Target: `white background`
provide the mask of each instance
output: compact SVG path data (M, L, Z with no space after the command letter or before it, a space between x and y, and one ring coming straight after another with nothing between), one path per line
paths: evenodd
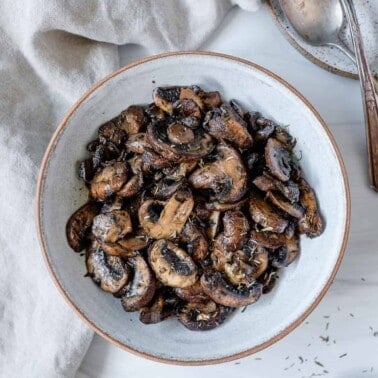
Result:
M248 59L275 72L297 88L316 107L331 129L342 152L349 176L352 200L352 221L348 247L339 272L334 283L321 303L305 322L285 338L262 352L243 359L223 364L201 367L185 367L160 364L134 356L110 344L96 335L77 375L78 378L91 377L175 378L212 377L220 378L299 377L321 376L347 378L378 377L378 195L368 188L363 115L359 85L357 81L332 74L318 67L300 55L280 33L266 7L262 7L257 13L248 13L237 8L230 12L219 29L201 49L225 53ZM136 46L121 47L122 65L146 56L150 53Z

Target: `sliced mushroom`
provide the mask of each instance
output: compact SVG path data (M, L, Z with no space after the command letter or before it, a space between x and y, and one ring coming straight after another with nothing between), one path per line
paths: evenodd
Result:
M148 304L153 297L155 292L155 278L147 263L142 256L136 256L128 259L128 263L131 265L133 272L133 278L118 295L122 295L121 300L122 305L125 311L135 311Z
M147 150L152 148L150 144L147 141L146 133L136 133L138 134L131 135L128 139L125 144L128 151L134 152L140 154L141 154Z
M106 254L112 256L117 256L122 258L127 259L136 255L137 252L133 250L126 249L116 242L117 243L107 243L101 242L101 247Z
M258 300L262 292L262 285L257 283L250 286L242 287L240 288L230 284L225 280L220 272L214 271L206 271L201 278L201 284L206 294L214 301L219 304L229 307L241 307L249 305Z
M211 240L214 240L218 233L220 225L221 217L221 212L219 211L211 211L208 220L208 226L206 229L206 233L207 237Z
M288 224L288 221L284 218L267 202L264 199L260 194L254 191L251 191L251 196L249 204L249 209L251 216L253 220L264 228L264 230L280 233L284 232L284 231Z
M114 256L108 256L95 240L87 251L86 262L87 271L94 282L100 286L102 290L113 293L118 291L128 283L130 276L130 271L121 258Z
M285 245L287 241L286 235L283 233L266 232L260 231L261 232L253 231L250 234L250 240L258 245L260 245L263 247L271 249L276 249Z
M274 192L268 192L266 196L267 200L268 198L272 204L286 213L290 215L295 218L300 219L302 218L304 214L304 210L302 206L295 202L291 203L283 197L280 193Z
M216 201L208 202L206 204L206 208L210 210L215 210L225 212L223 211L232 210L239 210L246 204L247 200L248 199L244 199L235 203L221 203Z
M284 182L289 181L292 168L292 161L290 153L281 142L274 138L269 138L269 139L265 147L265 158L267 166L272 174L280 180Z
M92 231L93 235L101 242L108 243L113 243L122 238L127 234L132 232L132 226L131 219L129 213L125 210L114 210L114 211L97 215L93 220Z
M153 98L155 105L161 109L165 112L170 113L172 113L173 109L173 103L179 100L180 96L180 87L175 86L177 87L158 87L154 89L153 94Z
M143 185L143 177L140 173L139 175L135 175L130 178L117 193L117 196L120 197L125 198L134 196L142 189Z
M264 172L263 175L258 176L253 180L253 184L259 189L264 192L275 191L279 192L286 198L291 202L297 202L299 199L299 189L298 185L294 182L290 180L285 183L280 181L268 174L268 173Z
M259 278L259 282L263 285L262 293L264 294L268 294L272 290L276 283L278 277L277 274L277 269L273 267L269 268L268 268L266 272Z
M179 133L176 126L171 126L179 124L165 119L150 124L147 129L147 139L155 151L166 159L177 163L181 162L197 160L211 152L214 146L213 145L212 139L208 134L204 133L202 128L198 128L193 130L181 125L179 129L183 129ZM189 142L184 141L189 140Z
M114 210L121 210L123 205L123 198L116 196L114 197L109 199L104 202L101 208L101 213L106 213L111 212Z
M133 174L136 175L140 175L144 173L143 170L144 162L143 164L142 156L140 155L135 155L135 156L129 159L128 162L129 165Z
M197 280L194 284L186 288L176 288L174 289L177 296L181 299L188 302L200 302L208 300L209 298L204 292L199 280Z
M219 271L224 271L225 269L225 264L230 263L233 257L233 252L227 249L223 243L224 238L222 234L219 234L212 244L212 251L210 256L211 258L212 263L215 269Z
M98 213L100 208L99 204L92 202L88 202L81 207L74 213L72 214L67 223L66 228L66 235L68 243L74 251L79 252L84 249L87 245L89 240L88 237L88 233L92 226L93 220Z
M104 124L100 127L98 131L99 141L104 144L110 142L116 146L116 147L120 147L123 143L127 136L125 132L117 127L112 121L109 121Z
M94 176L96 172L96 168L95 168L93 163L93 159L85 159L80 163L79 168L78 176L86 183L90 183Z
M211 110L220 106L222 102L222 99L220 94L218 91L214 91L210 92L199 91L198 95L203 102L205 110Z
M164 239L160 239L153 243L149 252L149 262L157 277L162 283L171 287L178 287L185 288L194 284L197 279L197 268L190 256L182 249L178 247L173 243Z
M313 190L307 182L303 178L299 181L300 197L299 202L305 209L305 213L303 218L299 221L298 225L298 229L300 233L304 233L308 236L312 238L320 235L323 231L323 223L318 208L315 194Z
M252 146L253 140L247 129L247 124L235 111L229 104L222 104L219 109L216 109L212 112L210 121L204 123L204 128L208 131L210 135L219 140L225 140L229 141L236 146L240 148L247 148Z
M142 161L142 171L146 173L153 172L151 171L157 170L171 166L171 162L165 159L165 158L158 154L153 151L149 151L147 150L141 155Z
M166 177L161 180L153 187L152 192L154 198L161 200L165 200L171 197L179 188L183 186L183 181L181 180L174 179L167 177Z
M239 285L243 285L247 286L253 284L255 280L253 276L254 271L254 267L238 258L234 258L231 262L225 264L224 269L225 275L230 283L237 286Z
M158 289L152 301L148 305L143 307L139 310L140 314L139 318L142 323L147 324L154 324L158 323L175 314L177 307L178 303L178 299L170 288L164 287Z
M285 247L281 247L271 252L271 265L276 268L283 268L287 266L288 265L289 255L288 250L285 245Z
M144 127L145 127L147 123L147 119L145 115L142 107L134 105L128 107L125 111L121 112L121 114L117 124L118 127L127 133L128 136L136 134L142 131Z
M182 162L166 175L170 177L169 178L181 179L181 178L185 177L195 169L198 163L197 161L190 161L186 162Z
M226 320L227 315L233 310L224 306L223 306L216 303L211 300L208 300L204 302L190 302L182 305L178 313L178 318L181 323L187 328L193 331L204 331L213 329L217 327L222 324Z
M146 113L151 120L152 121L163 119L166 115L164 111L153 103L151 103L146 109Z
M246 260L254 269L251 275L252 278L256 279L264 273L268 267L269 263L269 251L263 246L258 244L251 239L243 246L243 253L242 258L246 259Z
M263 117L258 117L256 120L256 124L258 128L255 133L255 138L257 142L263 143L268 140L269 137L275 132L276 126L274 122L270 120Z
M193 198L191 192L188 190L180 190L173 195L167 202L152 200L148 200L141 205L138 214L140 224L149 236L156 239L166 238L167 239L171 239L177 237L183 228L193 208L194 204Z
M219 143L217 147L217 160L212 163L206 164L202 167L194 171L189 178L189 181L194 188L199 189L212 189L217 200L222 203L233 203L239 201L243 196L247 189L247 173L243 163L239 154L235 149L223 143Z
M208 253L209 245L206 237L202 231L193 221L189 219L186 223L181 233L180 238L181 241L186 244L186 249L189 254L196 262L200 262L206 259Z
M290 239L287 240L286 246L288 253L287 264L286 266L290 265L291 263L297 259L300 253L300 249L299 238L296 236L295 236Z
M296 142L295 138L290 135L283 127L276 127L274 137L288 149L291 150L295 147L296 143Z
M102 201L111 196L120 190L125 183L127 179L127 167L125 163L121 162L117 162L113 164L108 166L107 166L97 173L94 177L91 184L90 191L91 197L97 200Z
M223 217L223 227L222 242L226 249L230 251L235 251L242 248L242 247L246 242L248 238L248 234L250 227L248 220L244 214L240 211L227 211Z

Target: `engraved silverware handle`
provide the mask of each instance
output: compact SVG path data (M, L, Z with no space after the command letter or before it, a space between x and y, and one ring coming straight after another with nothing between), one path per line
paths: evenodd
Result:
M378 101L374 89L374 83L365 52L358 22L352 0L341 0L346 16L349 22L356 58L359 74L364 107L366 134L367 145L369 164L369 170L372 188L378 192L378 104L377 106Z

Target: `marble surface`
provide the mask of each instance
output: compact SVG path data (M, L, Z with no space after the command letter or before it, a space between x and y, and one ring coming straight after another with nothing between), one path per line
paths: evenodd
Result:
M332 286L320 304L304 323L282 340L262 352L240 360L218 365L199 367L172 366L149 361L127 353L95 335L91 346L77 374L77 378L96 377L172 377L188 378L204 376L222 378L233 376L242 378L303 377L321 376L343 378L378 377L378 242L377 238L378 212L378 195L368 188L364 128L359 86L357 81L332 74L318 67L304 58L289 44L276 27L265 7L255 14L234 9L230 12L218 31L201 49L231 54L251 60L272 70L297 88L311 101L331 128L343 155L349 176L352 200L352 221L348 247L340 269ZM126 46L121 49L122 63L126 64L150 53L136 46Z

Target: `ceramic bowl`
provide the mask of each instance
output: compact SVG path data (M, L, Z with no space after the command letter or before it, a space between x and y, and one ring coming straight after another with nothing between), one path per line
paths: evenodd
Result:
M266 69L244 60L214 53L182 52L152 57L119 69L95 85L71 108L54 135L43 160L38 187L38 229L42 250L53 279L63 295L82 319L100 335L126 350L158 361L183 364L207 364L236 359L258 351L281 339L301 323L317 305L329 287L340 264L345 249L350 217L350 202L345 168L334 140L325 124L310 104L294 88ZM77 175L77 163L87 155L85 145L95 137L98 126L112 118L129 105L150 103L153 88L157 86L198 84L206 90L217 90L227 99L237 98L247 109L256 110L283 125L288 125L290 133L297 138L297 153L302 156L301 165L309 182L315 188L326 227L324 233L316 239L301 238L302 251L300 258L282 272L274 290L244 311L238 310L221 326L214 330L203 332L188 331L174 317L156 325L145 325L139 322L137 313L125 313L119 300L99 289L86 275L84 257L72 251L66 241L65 226L69 216L87 200L87 190Z

